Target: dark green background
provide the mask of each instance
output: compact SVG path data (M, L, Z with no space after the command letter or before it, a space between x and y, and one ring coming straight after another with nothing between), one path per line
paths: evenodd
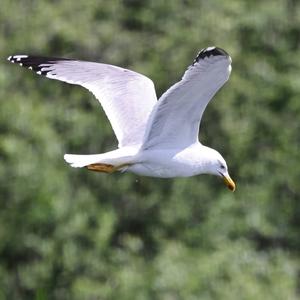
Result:
M300 241L300 168L299 164L300 128L300 2L294 0L238 1L234 0L190 1L177 0L167 1L91 1L1 0L0 16L0 178L0 299L51 299L94 300L98 299L139 300L254 299L289 300L300 299L299 259ZM108 121L98 103L89 92L79 87L45 79L6 61L6 57L13 54L31 54L82 59L119 65L145 74L155 81L158 96L181 77L200 49L212 45L222 47L232 56L233 70L229 81L208 107L204 115L200 140L223 153L238 189L232 194L216 176L205 176L183 179L142 178L131 174L99 174L69 167L63 160L63 153L98 153L114 149L117 143Z

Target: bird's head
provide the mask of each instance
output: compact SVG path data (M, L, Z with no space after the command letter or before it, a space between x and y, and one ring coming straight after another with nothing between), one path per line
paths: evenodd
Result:
M221 177L224 181L226 185L231 191L235 191L236 187L235 183L231 178L229 174L227 164L225 160L220 153L213 149L206 147L205 147L208 151L208 158L206 167L208 171L208 173Z
M228 172L228 168L226 163L223 157L221 161L219 158L215 165L216 175L217 175L223 178L224 182L229 189L234 192L236 188L235 182L232 180Z

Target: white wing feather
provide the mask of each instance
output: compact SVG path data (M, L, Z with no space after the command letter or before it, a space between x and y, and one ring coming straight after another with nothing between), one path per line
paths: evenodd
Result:
M154 107L148 122L142 148L143 149L166 148L164 149L179 148L184 148L198 141L199 127L203 112L209 102L216 93L228 79L231 71L231 59L225 51L219 48L211 47L201 50L191 67L187 69L181 81L175 84L164 93Z
M63 81L72 84L77 84L83 86L93 93L100 102L111 124L119 143L119 147L140 145L142 142L148 118L157 100L154 86L152 81L148 78L138 73L115 66L105 64L90 62L57 58L50 58L21 55L9 56L8 60L19 64L49 78Z

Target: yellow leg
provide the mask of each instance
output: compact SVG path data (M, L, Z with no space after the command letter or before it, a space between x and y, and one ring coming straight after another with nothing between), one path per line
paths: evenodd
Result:
M87 166L86 166L88 170L99 172L108 173L110 174L115 172L123 168L124 167L131 165L129 164L123 164L118 166L114 166L109 164L97 163L93 164L91 164Z
M87 166L87 169L92 171L108 173L113 173L114 171L114 166L112 165L107 164L95 163L96 164L91 164Z

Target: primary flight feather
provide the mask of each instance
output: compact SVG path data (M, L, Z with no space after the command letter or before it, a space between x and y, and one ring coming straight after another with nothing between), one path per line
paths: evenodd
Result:
M90 170L109 173L116 171L129 171L140 175L165 178L174 177L186 177L201 174L212 174L223 177L226 184L231 190L235 191L235 184L229 175L225 160L217 151L201 144L198 139L199 127L202 115L208 103L228 79L231 71L231 58L223 49L215 47L208 47L200 51L193 63L186 71L181 80L171 87L157 100L153 82L145 76L130 70L111 65L70 59L42 57L23 55L15 55L8 58L10 62L19 64L49 78L83 86L93 93L101 104L111 124L119 143L116 150L101 154L83 155L65 154L64 158L72 167L86 167Z

